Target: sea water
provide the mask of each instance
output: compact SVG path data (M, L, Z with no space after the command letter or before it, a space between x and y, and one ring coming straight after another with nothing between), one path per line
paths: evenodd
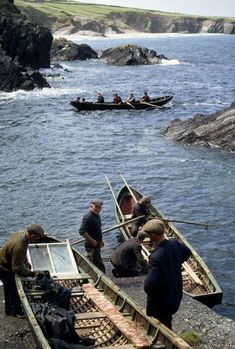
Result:
M6 240L11 233L32 223L39 223L50 233L62 239L79 240L78 230L83 215L89 208L89 201L96 196L104 201L102 220L104 229L116 224L113 197L104 176L107 175L116 194L123 184L119 172L124 175L128 183L143 194L151 196L153 203L169 218L209 223L209 230L194 225L176 225L204 260L224 292L223 304L216 307L216 311L235 320L235 221L234 217L235 189L235 155L219 149L211 149L177 144L161 135L160 131L176 118L187 119L197 114L210 114L228 107L234 101L235 35L158 35L146 38L140 37L131 38L78 40L77 43L87 43L97 51L120 44L137 44L164 54L169 60L160 65L146 66L110 66L97 60L68 62L60 62L64 69L49 71L52 76L48 78L51 88L29 92L0 93L0 245ZM69 102L79 96L95 102L97 92L101 92L107 100L112 100L113 93L118 92L124 100L132 91L137 99L146 89L151 97L173 94L173 99L164 109L114 111L77 112ZM105 235L105 246L102 254L107 257L120 241L120 232L113 231Z

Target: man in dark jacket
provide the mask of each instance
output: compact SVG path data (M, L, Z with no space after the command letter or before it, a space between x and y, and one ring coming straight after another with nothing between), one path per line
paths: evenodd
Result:
M90 259L95 266L105 273L105 267L101 257L101 252L100 254L101 249L104 245L102 237L101 221L100 212L102 208L103 202L97 199L91 201L90 209L88 213L84 215L79 231L80 235L82 235L85 239L85 243L84 243L88 258Z
M155 317L168 327L172 329L172 314L176 313L180 305L183 293L181 267L183 262L184 262L190 257L191 253L190 249L186 246L182 244L175 239L168 240L165 236L165 226L162 220L152 219L143 226L143 231L149 235L151 241L155 247L154 251L150 254L148 273L144 285L144 289L147 294L147 307L146 311L147 315Z
M130 218L136 218L143 215L145 216L141 218L132 223L132 236L137 236L138 231L141 226L147 222L148 210L149 205L150 207L151 201L150 197L146 196L144 196L139 199L139 200L135 205L133 209L132 217Z
M129 276L135 276L147 273L147 263L144 259L141 253L141 248L142 250L141 244L147 235L143 232L139 232L137 236L129 239L121 244L112 254L110 258L111 262L115 268L112 271L114 276L118 277Z
M44 232L43 228L39 225L35 224L31 224L26 231L21 230L16 232L5 244L0 250L0 279L2 280L3 284L5 300L5 314L8 316L15 316L19 317L24 315L23 314L21 303L17 290L15 280L15 274L22 276L30 276L34 277L36 273L30 270L30 266L27 260L26 254L28 247L28 243L33 243L44 237Z

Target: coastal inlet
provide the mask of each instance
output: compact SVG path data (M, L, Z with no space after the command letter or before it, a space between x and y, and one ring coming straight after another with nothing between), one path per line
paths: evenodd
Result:
M60 238L75 240L79 238L78 230L83 215L89 208L89 201L96 196L104 201L102 213L103 229L108 228L116 223L112 196L105 180L104 174L108 175L116 193L123 184L118 173L123 172L129 184L145 195L149 195L166 217L209 223L209 230L194 226L175 224L205 261L223 290L224 294L223 303L214 309L219 313L235 320L235 282L234 275L235 259L234 212L235 190L235 163L234 154L216 149L209 149L178 144L164 138L160 131L176 118L187 119L199 113L208 115L229 106L234 99L234 77L231 73L235 67L235 37L231 35L160 35L144 38L82 40L98 51L121 44L137 44L163 53L170 60L160 65L115 67L96 60L69 62L60 62L65 70L57 69L47 79L51 88L26 92L0 93L0 197L0 245L8 238L9 234L34 222L42 225L47 232ZM114 92L120 93L124 100L132 91L136 98L142 96L145 90L153 97L173 94L173 98L162 110L139 110L79 112L69 104L79 96L94 102L98 91L102 93L107 101L112 99ZM119 230L106 234L103 256L108 259L111 252L120 242Z

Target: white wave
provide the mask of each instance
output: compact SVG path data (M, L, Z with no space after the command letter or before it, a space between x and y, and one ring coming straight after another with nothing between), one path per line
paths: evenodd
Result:
M177 59L173 59L167 60L163 59L161 63L161 65L177 65L182 63Z

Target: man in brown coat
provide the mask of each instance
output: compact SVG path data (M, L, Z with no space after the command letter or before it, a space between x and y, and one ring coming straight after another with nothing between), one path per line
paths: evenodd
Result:
M31 224L26 231L22 230L18 231L14 234L9 239L0 250L0 279L2 280L3 284L5 300L5 314L8 316L14 316L18 317L23 316L23 313L21 303L17 290L15 280L15 274L22 276L30 276L34 277L36 273L30 270L30 266L27 260L27 256L26 255L28 247L28 243L33 243L44 237L44 232L43 228L39 225L35 224Z

